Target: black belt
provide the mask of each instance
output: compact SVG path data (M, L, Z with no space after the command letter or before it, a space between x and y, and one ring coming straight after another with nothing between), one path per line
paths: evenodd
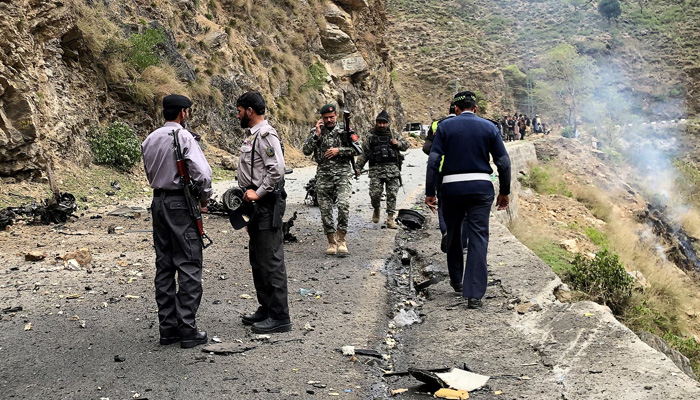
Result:
M185 193L183 189L170 190L164 189L154 189L153 194L154 197L167 196L183 196L186 194Z

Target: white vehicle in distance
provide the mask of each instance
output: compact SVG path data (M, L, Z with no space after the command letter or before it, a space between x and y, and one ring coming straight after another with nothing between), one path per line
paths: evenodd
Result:
M418 138L423 137L427 134L427 130L425 130L423 125L421 123L415 122L411 122L413 123L407 123L403 131L403 133Z

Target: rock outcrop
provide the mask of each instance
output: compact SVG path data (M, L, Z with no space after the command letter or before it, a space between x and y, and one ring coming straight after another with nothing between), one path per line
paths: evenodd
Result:
M243 134L235 115L235 99L246 90L262 92L268 105L267 115L288 145L299 146L318 117L317 111L326 101L353 110L355 129L362 133L370 128L378 111L388 109L398 127L401 123L402 108L390 77L392 67L385 41L385 0L355 0L311 2L286 2L264 1L252 3L223 1L199 2L183 0L145 4L135 0L121 2L70 0L60 2L20 1L0 1L0 91L0 176L23 179L40 177L47 163L84 166L92 161L87 137L91 126L120 120L132 126L141 138L161 123L159 104L161 97L174 91L193 97L196 111L189 125L204 137L205 151L213 154L212 161L221 161L227 152L236 154Z

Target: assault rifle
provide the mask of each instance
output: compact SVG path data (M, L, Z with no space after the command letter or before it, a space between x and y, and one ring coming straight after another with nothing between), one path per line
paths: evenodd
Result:
M363 154L362 149L358 142L359 139L356 133L351 129L350 122L350 118L351 114L350 111L345 110L343 111L344 125L344 133L347 142L349 146L353 149L355 154L351 158L351 164L354 176L357 181L359 178L355 173L356 169L355 160L355 156Z
M214 242L206 233L203 228L201 212L198 196L195 196L198 192L195 182L191 180L186 162L182 153L179 138L179 129L174 131L173 132L173 136L175 151L177 169L181 185L182 185L190 216L195 221L200 235L200 239L204 248L208 247ZM207 239L208 243L204 243L204 239Z

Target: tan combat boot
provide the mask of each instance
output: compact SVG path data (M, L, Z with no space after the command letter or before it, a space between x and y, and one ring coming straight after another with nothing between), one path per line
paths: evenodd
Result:
M337 243L337 254L340 255L347 255L349 252L347 247L346 238L346 234L347 232L342 230L338 230L337 233L338 238Z
M338 248L336 238L336 233L334 232L332 233L327 234L328 242L328 247L326 251L327 256L328 255L335 255L337 252Z
M392 212L391 214L387 214L387 218L386 225L388 229L398 229L398 227L395 221L394 215Z
M374 208L372 219L373 224L374 223L378 223L380 219L380 208Z

